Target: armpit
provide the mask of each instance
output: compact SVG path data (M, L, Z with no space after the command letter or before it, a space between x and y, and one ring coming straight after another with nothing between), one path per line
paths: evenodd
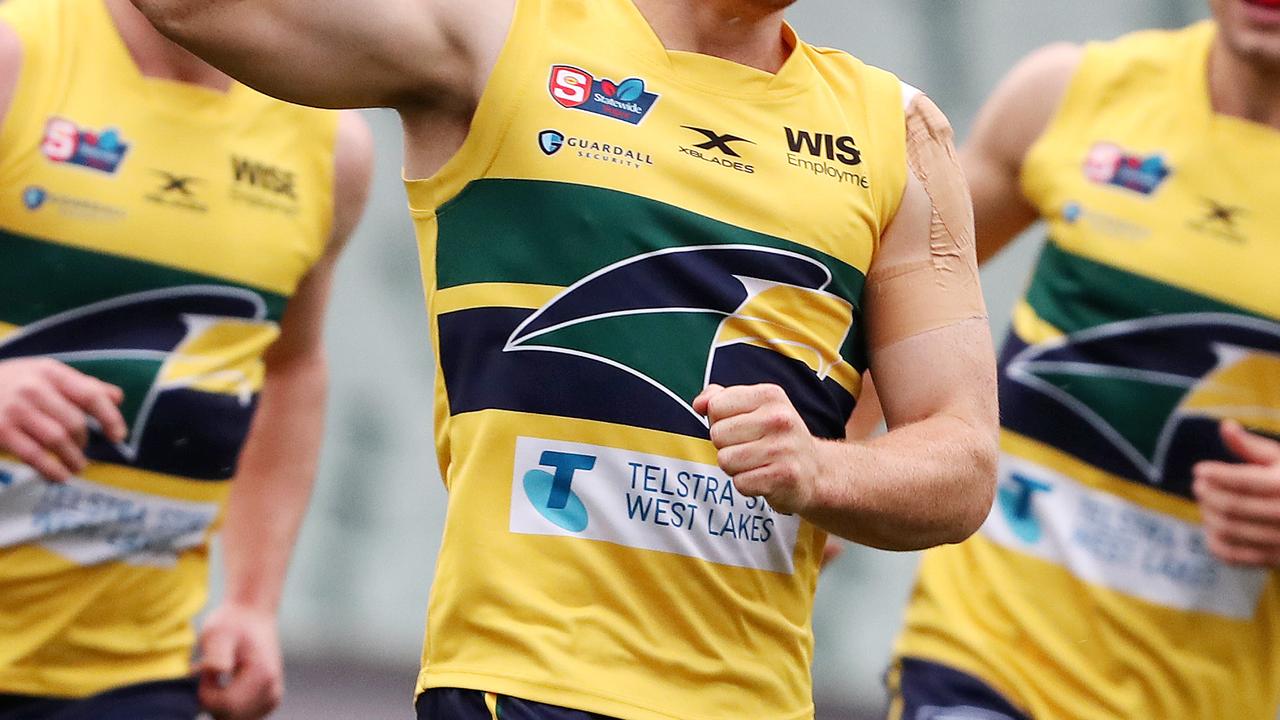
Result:
M884 347L913 336L970 319L987 317L981 290L974 241L974 215L969 191L954 146L952 128L943 113L924 94L915 94L906 111L907 161L912 175L927 198L931 214L926 235L922 222L918 231L886 233L868 274L867 305L877 308L868 329L870 347ZM898 220L912 211L912 204L905 201Z

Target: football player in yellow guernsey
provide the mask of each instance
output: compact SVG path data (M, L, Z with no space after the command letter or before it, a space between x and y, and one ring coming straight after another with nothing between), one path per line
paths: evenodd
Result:
M280 699L282 676L275 615L290 551L310 492L321 435L326 382L320 331L334 263L363 206L372 161L368 131L358 118L288 105L241 86L160 35L127 0L10 0L0 6L0 458L0 718L7 720L190 720L202 704L220 718L262 718ZM226 601L209 616L198 642L199 661L193 678L193 618L206 602L208 539L219 524L225 527Z
M1048 47L1014 70L984 109L962 156L974 192L980 258L992 255L1039 217L1050 233L1024 299L1018 306L1001 363L1002 454L997 504L981 532L963 545L926 552L891 683L897 689L892 716L906 720L938 718L1087 720L1276 718L1280 686L1280 442L1280 339L1280 203L1280 1L1212 0L1214 20L1172 32L1143 32L1105 44Z
M388 105L401 111L407 137L407 190L419 235L438 375L436 438L450 505L430 605L417 711L429 720L620 718L624 720L795 720L812 717L810 607L826 532L885 549L913 549L962 540L986 517L993 497L996 444L994 365L976 274L969 201L944 117L921 94L846 54L807 46L782 22L787 0L370 0L358 4L299 0L136 0L162 31L244 82L289 100L330 107ZM841 441L868 364L886 398L891 433L869 444Z

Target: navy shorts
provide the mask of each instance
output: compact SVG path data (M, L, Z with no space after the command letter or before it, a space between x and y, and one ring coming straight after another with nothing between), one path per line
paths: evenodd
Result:
M903 658L896 669L897 687L891 687L891 720L1033 720L1007 700L997 691L978 678L943 665L911 658Z
M82 699L49 698L0 694L0 720L194 720L200 713L197 691L198 683L196 679L180 679L127 686Z
M419 696L416 705L418 720L614 720L601 715L532 702L511 697L471 690L441 688L428 690Z

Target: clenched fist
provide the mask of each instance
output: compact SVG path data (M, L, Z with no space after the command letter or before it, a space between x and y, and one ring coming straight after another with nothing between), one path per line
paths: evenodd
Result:
M206 622L199 639L200 659L194 668L200 679L199 695L202 706L217 720L258 720L267 716L282 702L284 691L284 673L275 614L227 603L214 611Z
M126 423L117 407L124 397L121 389L75 370L64 364L48 358L22 358L0 362L0 450L13 455L39 472L47 479L61 482L82 471L87 464L83 450L88 441L89 418L93 419L111 441L120 442L126 438Z
M718 450L718 462L721 468L732 477L736 490L743 495L763 498L777 511L789 514L803 513L813 503L819 477L819 442L812 435L784 391L776 385L739 386L727 388L712 384L693 403L694 410L709 418L711 440Z

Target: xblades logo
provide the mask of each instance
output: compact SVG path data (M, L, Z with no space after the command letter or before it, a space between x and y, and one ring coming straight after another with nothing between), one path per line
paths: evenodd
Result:
M737 158L743 157L729 145L733 143L740 142L755 144L750 140L729 134L722 135L714 131L686 125L681 127L702 134L707 138L707 142L695 145L696 148L707 150L715 149L729 156Z
M691 157L747 174L755 174L755 166L734 160L729 160L702 152L707 151L717 152L729 158L739 158L743 157L731 144L736 143L756 144L752 141L732 134L722 134L713 130L686 125L682 127L704 137L706 141L690 146L680 146L680 152Z
M197 196L193 186L204 181L197 177L181 175L162 170L153 170L155 174L161 177L161 182L158 188L145 198L149 201L161 205L199 212L205 212L209 209Z
M165 171L154 171L164 178L163 184L159 191L160 193L164 194L176 192L183 196L190 197L194 196L194 192L190 189L190 185L198 180L198 178L187 176L180 176L169 173Z
M582 533L589 525L589 517L584 504L571 488L576 473L590 471L595 467L597 458L592 456L553 451L543 451L538 462L543 467L550 468L551 472L540 468L529 470L523 477L524 491L531 504L543 517L562 529L575 533Z
M1246 238L1240 231L1239 224L1240 218L1248 213L1244 208L1227 205L1205 197L1206 210L1202 218L1191 223L1191 228L1199 232L1206 233L1231 242L1245 242Z

